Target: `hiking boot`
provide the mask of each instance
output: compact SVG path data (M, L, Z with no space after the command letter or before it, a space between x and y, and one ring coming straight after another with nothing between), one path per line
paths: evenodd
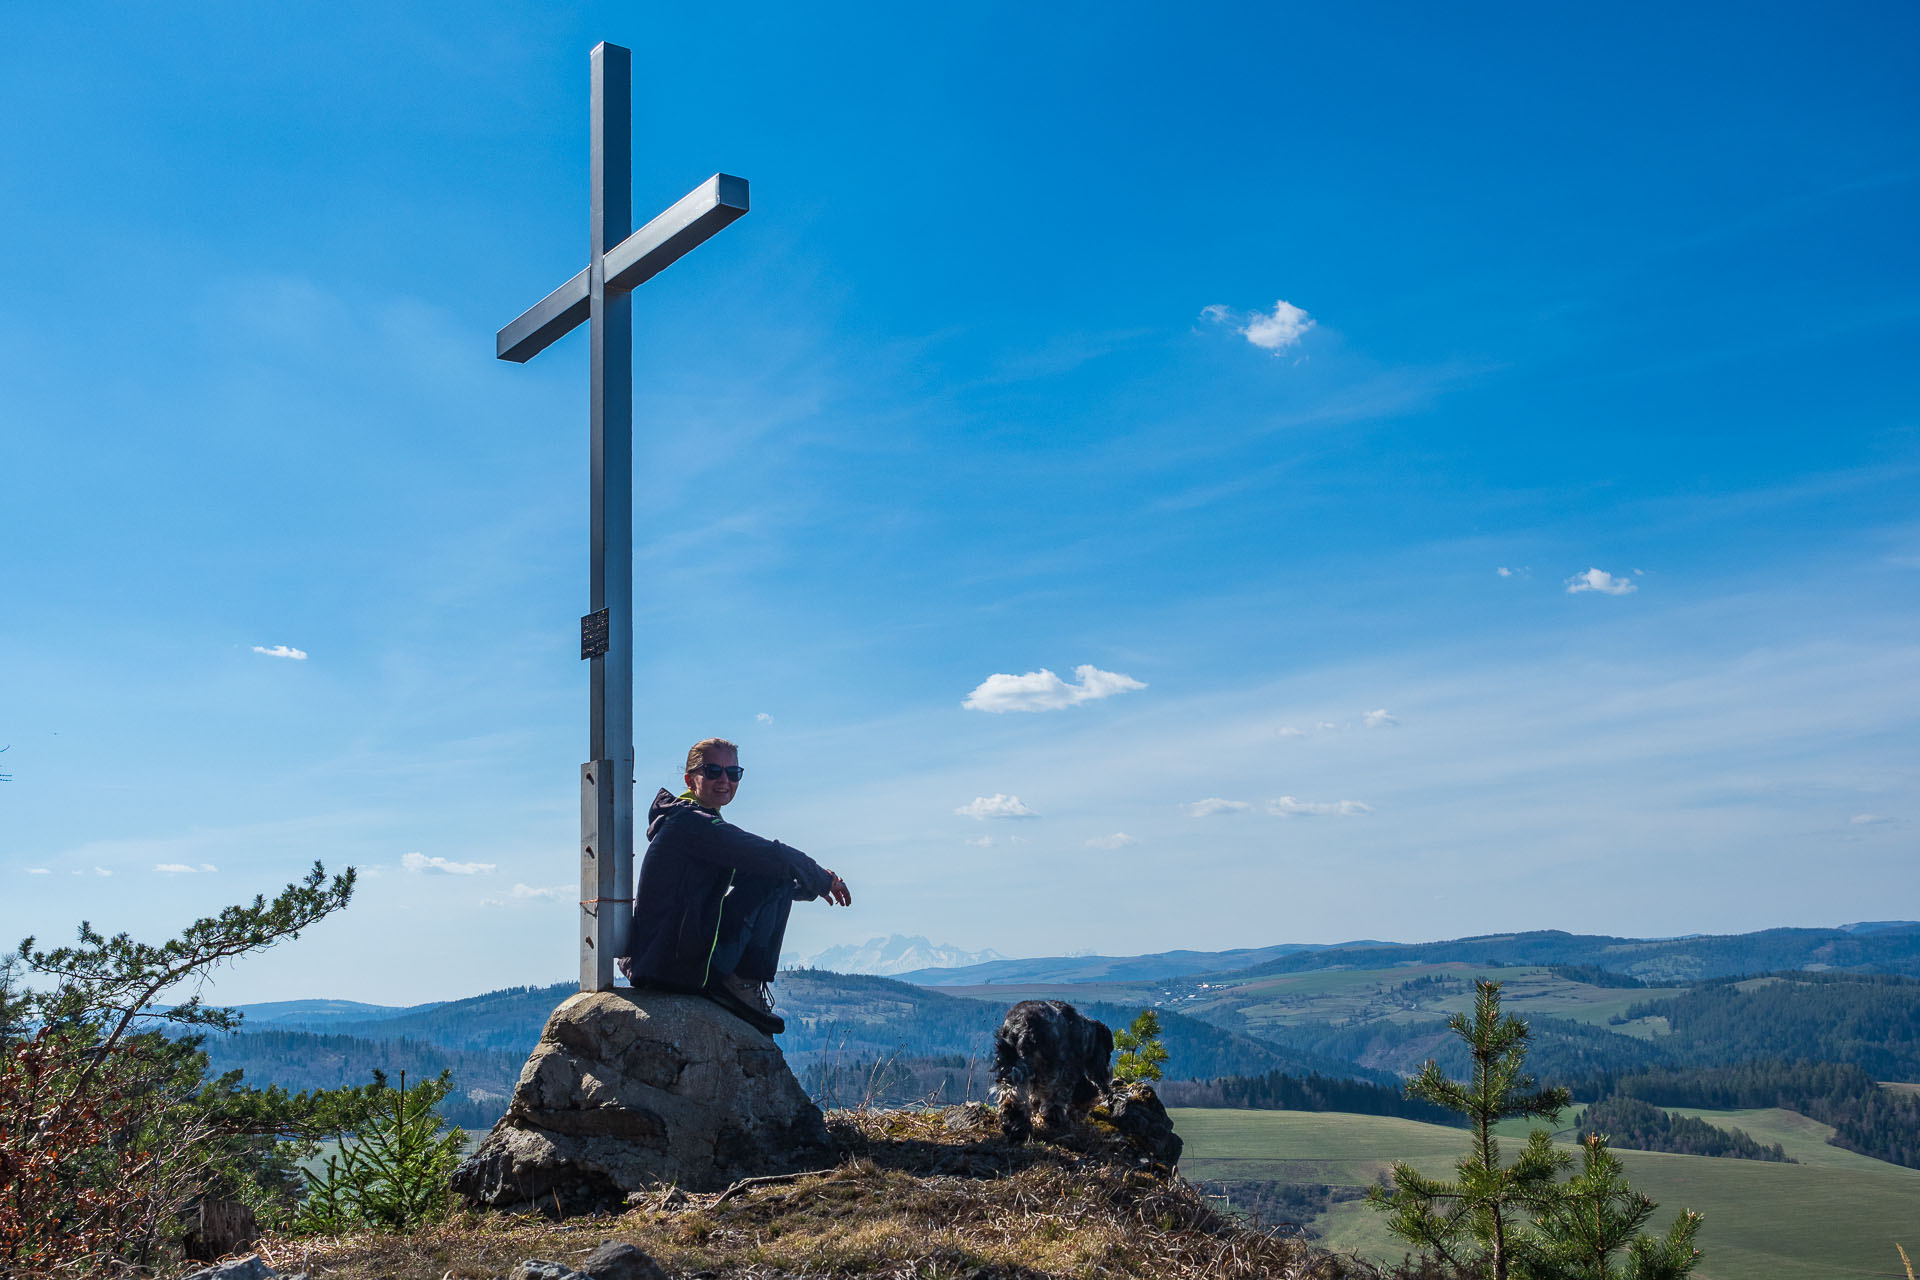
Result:
M714 978L704 992L713 1001L755 1027L771 1035L783 1033L787 1024L774 1011L768 983L749 980L732 973Z

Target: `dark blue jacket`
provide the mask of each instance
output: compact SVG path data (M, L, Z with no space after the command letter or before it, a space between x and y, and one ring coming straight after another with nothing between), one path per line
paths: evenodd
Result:
M749 833L727 822L718 812L660 789L649 809L648 844L638 876L629 946L634 981L689 990L706 985L710 958L715 948L724 900L736 874L791 881L795 901L816 899L830 887L831 875L807 855L787 845Z

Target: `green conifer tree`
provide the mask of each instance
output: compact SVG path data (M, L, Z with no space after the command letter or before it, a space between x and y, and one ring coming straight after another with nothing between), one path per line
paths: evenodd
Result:
M1528 1253L1526 1214L1544 1210L1558 1196L1558 1176L1572 1161L1554 1148L1548 1130L1534 1129L1514 1163L1504 1165L1494 1127L1503 1119L1540 1116L1554 1119L1572 1100L1563 1088L1540 1089L1524 1069L1529 1031L1523 1020L1501 1013L1499 982L1478 981L1473 1017L1455 1013L1447 1025L1469 1045L1473 1076L1465 1084L1448 1079L1432 1059L1406 1087L1407 1094L1465 1115L1471 1131L1471 1148L1455 1165L1457 1177L1450 1181L1428 1178L1406 1162L1392 1168L1393 1191L1374 1187L1369 1202L1388 1213L1391 1232L1462 1270L1487 1269L1495 1280L1510 1280L1515 1259Z
M441 1131L443 1122L434 1109L452 1088L449 1072L409 1089L402 1071L398 1090L389 1086L383 1073L377 1070L367 1092L371 1105L359 1130L341 1134L338 1153L326 1157L323 1173L310 1176L310 1190L296 1223L297 1229L334 1235L361 1226L400 1231L445 1216L450 1202L449 1176L458 1160L465 1138L460 1128Z
M1119 1052L1114 1065L1114 1079L1123 1083L1161 1079L1168 1054L1160 1040L1162 1028L1157 1013L1152 1009L1143 1009L1128 1027L1114 1033L1114 1043Z
M1658 1205L1628 1185L1620 1159L1609 1151L1604 1135L1589 1134L1584 1143L1581 1171L1560 1188L1558 1196L1542 1210L1537 1223L1537 1252L1524 1269L1535 1280L1681 1280L1693 1271L1701 1256L1692 1243L1703 1217L1691 1211L1683 1212L1663 1238L1640 1233L1640 1229Z

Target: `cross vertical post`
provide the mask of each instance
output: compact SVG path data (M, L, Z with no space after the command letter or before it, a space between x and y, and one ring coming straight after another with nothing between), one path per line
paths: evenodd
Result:
M599 848L588 845L583 821L581 989L606 990L613 986L615 958L625 952L632 882L634 760L632 694L632 293L607 290L605 252L628 237L631 224L631 53L601 42L591 53L590 234L590 609L606 614L606 652L590 660L590 757L598 766L592 776L595 815L611 814L611 831L596 829Z
M589 760L581 766L580 984L583 991L609 990L614 986L615 960L627 952L633 889L634 795L632 570L633 518L632 290L748 211L748 183L730 175L716 174L637 231L632 230L631 161L631 52L602 42L591 53L590 162L590 250L588 266L497 334L497 357L522 364L585 321L590 330L590 611L582 620L582 658L590 661Z

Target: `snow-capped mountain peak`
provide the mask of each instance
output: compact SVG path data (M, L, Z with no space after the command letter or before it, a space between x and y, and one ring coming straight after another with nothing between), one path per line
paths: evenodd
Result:
M830 947L816 954L795 959L789 966L823 969L845 973L870 974L884 976L930 968L952 968L1007 959L993 950L967 951L948 945L937 945L920 936L895 935L884 938L873 938L862 944Z

